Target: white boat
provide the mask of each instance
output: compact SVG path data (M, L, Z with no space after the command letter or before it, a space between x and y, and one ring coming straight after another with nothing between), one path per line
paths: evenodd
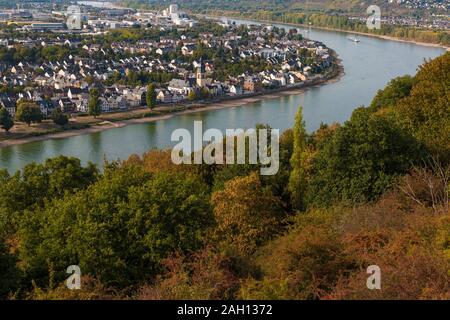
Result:
M360 42L360 40L356 37L348 37L348 39L356 43Z

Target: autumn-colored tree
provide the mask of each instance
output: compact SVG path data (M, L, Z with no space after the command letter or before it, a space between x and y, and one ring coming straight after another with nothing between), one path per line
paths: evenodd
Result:
M137 299L150 300L184 300L197 299L201 300L216 299L233 299L239 287L239 278L236 271L241 268L236 265L238 260L227 256L223 253L219 252L215 252L212 248L206 247L205 249L188 255L176 254L162 261L169 272L158 278L152 285L148 284L144 285L138 290Z
M259 279L249 278L242 285L239 298L248 299L319 299L326 293L331 292L341 276L352 269L352 259L344 252L345 248L340 242L340 234L336 227L336 223L342 215L341 209L328 209L326 210L313 210L300 214L295 217L292 225L288 232L259 249L256 255L255 262L262 275Z
M192 91L189 92L188 96L188 100L192 102L193 101L197 100L198 98L196 92L192 90Z
M259 178L256 172L244 177L238 177L230 181L226 182L224 190L215 192L212 196L212 202L217 225L215 232L215 237L220 241L235 248L240 252L246 254L254 252L258 246L276 236L283 224L285 216L278 200L270 192L263 189Z
M430 207L425 207L408 198L403 198L402 194L392 193L387 195L375 204L362 206L353 210L341 223L341 242L344 247L345 255L351 256L358 267L346 276L341 278L335 286L330 295L323 298L334 299L400 299L404 300L437 299L450 299L450 283L448 277L448 271L450 267L450 261L448 253L450 249L450 218L448 214L436 215ZM367 267L374 264L378 265L382 271L381 290L367 290Z

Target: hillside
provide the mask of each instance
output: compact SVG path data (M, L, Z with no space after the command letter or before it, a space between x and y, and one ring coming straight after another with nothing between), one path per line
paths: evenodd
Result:
M47 160L44 164L32 164L13 175L0 170L0 297L5 298L50 299L360 299L449 299L450 241L450 52L422 65L417 75L396 78L377 94L370 106L357 108L346 123L324 125L311 135L306 132L300 106L293 127L280 137L280 170L276 176L259 176L259 165L174 165L169 151L151 151L141 156L135 155L123 162L108 163L102 173L93 165L82 167L78 159L62 157ZM74 264L80 266L83 276L81 290L70 290L65 287L66 267ZM367 268L376 264L382 271L382 290L366 290Z
M364 13L369 4L365 1L355 0L301 0L297 1L291 0L250 0L246 1L226 0L181 0L176 2L181 8L188 9L205 11L206 10L228 10L244 12L253 12L256 10L281 11L291 12L302 11L309 11L327 13ZM403 14L432 12L437 13L446 13L445 6L449 4L444 0L411 1L398 3L396 1L391 3L385 0L377 0L369 2L381 7L384 13L389 14ZM151 0L142 2L151 6L166 6L171 2L164 0ZM138 0L121 1L127 3L139 3Z

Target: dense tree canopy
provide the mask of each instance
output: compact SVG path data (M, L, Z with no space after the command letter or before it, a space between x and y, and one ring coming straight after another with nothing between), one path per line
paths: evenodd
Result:
M74 194L66 194L63 198L46 203L44 208L34 211L28 211L20 227L19 234L23 240L21 248L22 257L29 262L27 271L38 279L46 279L48 268L52 268L63 278L66 267L72 264L79 264L84 273L94 274L105 283L119 285L130 284L137 280L150 279L160 267L160 261L170 253L178 250L182 252L199 249L208 226L212 224L212 217L201 182L189 176L160 173L152 177L135 166L127 166L118 170L106 172L103 178L86 189Z
M414 84L409 95L400 101L396 109L399 121L409 129L415 136L446 161L450 161L450 58L450 52L446 52L445 54L421 66L417 74L414 79Z
M26 166L22 172L18 172L11 176L5 171L0 171L0 239L2 234L10 235L16 231L17 225L21 219L23 210L35 207L40 208L45 202L53 199L62 197L66 192L72 192L84 188L91 183L96 180L98 173L97 169L91 164L86 167L82 167L79 159L61 156L53 159L49 159L43 164L31 164Z
M334 201L340 201L361 202L376 199L392 185L398 175L405 174L412 165L419 162L425 154L424 149L417 140L406 131L402 129L391 118L372 114L365 108L359 108L353 112L351 119L343 126L337 129L333 135L313 159L312 178L309 186L308 195L309 201L319 205L330 204Z

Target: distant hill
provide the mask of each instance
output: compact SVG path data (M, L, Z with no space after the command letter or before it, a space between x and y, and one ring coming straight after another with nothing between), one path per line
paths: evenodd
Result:
M449 5L450 0L411 0L407 1L403 0L374 0L369 2L358 0L244 0L179 0L175 2L181 7L203 11L208 10L230 10L249 11L262 10L285 11L313 11L327 13L363 13L370 4L375 4L381 7L383 11L393 14L418 13L426 11L430 13L434 12L445 13ZM123 3L142 3L159 6L166 6L172 1L162 0L128 0Z

